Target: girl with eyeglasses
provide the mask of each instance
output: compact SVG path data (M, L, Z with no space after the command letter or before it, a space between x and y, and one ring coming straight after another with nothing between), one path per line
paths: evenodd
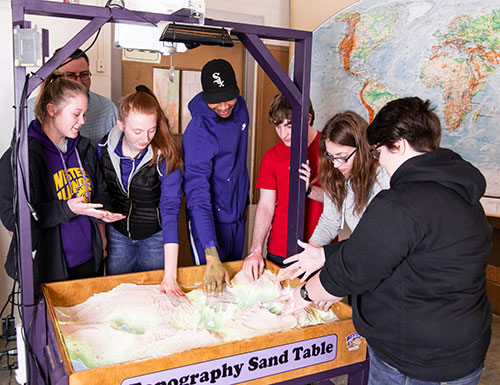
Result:
M332 242L346 223L352 232L357 225L368 204L378 192L389 187L389 177L371 153L366 137L367 122L359 115L352 111L345 111L335 115L328 120L320 136L319 149L320 156L319 163L319 175L324 191L324 205L323 212L313 234L308 243L318 246L326 245ZM297 272L298 264L294 264L281 273L279 277L296 277L305 271ZM303 278L306 278L322 266L310 266ZM290 259L284 263L291 263ZM302 242L298 241L301 246Z
M310 305L312 301L339 301L344 295L352 295L353 321L356 330L366 342L370 359L367 384L372 385L434 385L438 384L479 385L491 336L492 313L487 291L486 268L491 251L491 228L480 200L486 192L486 179L478 169L452 150L439 147L442 130L440 120L430 102L416 97L406 97L390 101L380 110L366 131L367 140L374 148L379 147L379 162L391 178L391 188L380 192L371 202L355 230L348 239L337 244L320 247L306 245L303 252L289 258L300 263L324 265L319 272L282 298L286 303L281 314L289 314Z

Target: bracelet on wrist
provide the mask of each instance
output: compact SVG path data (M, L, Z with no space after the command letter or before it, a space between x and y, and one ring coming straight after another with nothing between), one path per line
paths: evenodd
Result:
M310 298L305 284L301 287L300 292L301 297L306 301L311 302L312 302L312 299Z
M309 196L311 194L312 190L312 188L310 184L305 194L307 196Z

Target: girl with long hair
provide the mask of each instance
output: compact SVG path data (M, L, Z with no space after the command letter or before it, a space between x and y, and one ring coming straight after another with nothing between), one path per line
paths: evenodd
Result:
M55 71L43 82L35 106L35 119L29 124L28 133L30 190L30 201L33 208L32 235L32 245L34 253L34 272L35 284L46 282L93 277L103 275L103 255L104 234L97 225L121 219L122 215L103 210L108 200L105 182L89 139L80 136L79 131L84 122L88 104L87 90L79 83L64 77L63 73ZM12 149L8 149L0 162L0 170L3 180L0 189L1 220L14 237L6 264L6 270L11 277L15 278L17 269L14 251L17 235L12 199L15 182L12 177L11 160Z
M335 115L328 120L320 136L319 149L320 153L319 166L319 177L324 190L324 209L309 243L318 246L327 245L337 236L345 223L351 231L355 229L365 209L378 192L389 187L389 177L372 154L366 136L366 131L368 124L361 116L352 111L345 111ZM305 272L303 280L322 266L303 266L303 260L293 264L280 274L280 277L295 277ZM284 261L288 263L295 261L293 256ZM300 240L298 245L305 245Z
M182 162L181 153L173 138L167 118L156 97L146 86L136 86L136 91L125 96L119 101L118 107L119 119L116 126L101 141L98 146L98 154L108 186L112 205L116 211L125 215L124 219L107 227L108 240L106 268L109 275L164 269L164 278L161 284L162 291L173 296L184 296L176 281L178 254L178 216L181 202Z

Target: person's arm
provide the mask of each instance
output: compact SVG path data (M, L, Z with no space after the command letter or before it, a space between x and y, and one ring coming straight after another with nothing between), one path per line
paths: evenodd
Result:
M278 298L279 301L285 301L286 303L280 315L288 315L293 313L310 305L314 305L318 308L317 304L321 304L320 310L327 311L333 303L339 302L344 297L338 297L331 294L323 287L319 278L319 272L312 277L307 282L296 287L290 292ZM303 288L305 286L305 293L309 299L305 299L303 295Z
M253 280L258 279L263 272L265 264L262 252L265 240L270 228L274 214L276 199L276 190L260 189L260 196L255 215L252 239L250 254L245 259L242 270L244 271L248 278Z
M184 179L184 190L186 197L186 207L190 211L197 228L201 243L204 250L207 263L207 267L205 271L203 288L206 294L212 295L218 292L222 293L223 284L229 282L229 277L220 260L217 249L218 245L215 229L215 223L213 212L210 181L213 171L213 160L218 150L217 140L207 128L202 118L197 117L191 120L183 137L183 150L185 166Z
M177 282L177 276L178 254L179 247L178 243L169 243L164 245L164 276L160 286L161 291L170 296L177 297L184 297L185 294L180 287Z
M307 197L310 199L320 202L324 202L324 192L323 187L316 185L311 185L311 191L309 195Z
M100 165L95 148L90 146L82 148L76 147L79 152L80 156L83 160L84 168L91 181L91 191L90 202L86 203L82 202L80 197L69 199L67 203L71 211L77 215L85 215L89 216L91 220L100 220L109 223L125 218L122 214L114 213L110 211L110 197L107 191L107 186Z
M424 229L416 222L409 210L384 197L390 194L390 190L380 193L369 205L355 230L347 240L330 245L324 247L326 262L320 274L321 283L328 292L336 296L344 296L350 294L360 294L371 291L392 274L397 266L411 254L413 249L419 245L425 237Z
M334 204L325 193L323 211L320 217L317 225L309 241L310 243L318 245L324 245L328 244L337 236L342 225L342 215L336 208Z
M311 184L311 171L308 160L307 163L303 163L299 171L299 175L300 179L304 180L306 184L305 186L306 190L306 196L307 198L315 200L319 202L323 202L324 196L323 188L316 184ZM310 186L311 191L307 194Z
M161 194L159 206L162 220L162 228L164 247L164 276L160 286L161 291L169 295L176 297L184 296L184 292L180 288L177 282L177 271L179 244L178 227L178 219L182 195L181 191L182 177L180 170L174 170L166 175L166 162L162 161L160 165L160 173L159 177L161 185Z
M183 151L185 167L184 172L184 190L186 197L186 207L190 213L198 231L199 236L202 247L206 249L213 246L218 247L217 239L215 229L215 221L213 211L210 181L213 173L213 160L218 150L217 140L204 124L203 119L198 117L191 120L183 137Z
M404 208L397 206L394 202L377 197L367 209L358 225L349 239L326 246L319 250L311 246L305 248L301 258L316 257L322 253L326 261L322 270L307 282L306 287L311 301L335 301L349 294L361 294L373 290L385 279L391 276L395 269L412 251L413 247L420 244L425 236L424 231ZM285 309L282 314L289 314L312 303L304 300L300 294L300 288L296 288L286 296L279 297L286 302Z

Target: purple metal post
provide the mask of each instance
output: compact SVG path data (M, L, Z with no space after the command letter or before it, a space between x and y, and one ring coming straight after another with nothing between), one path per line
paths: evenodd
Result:
M16 130L16 142L19 142L16 164L16 172L18 176L22 175L24 169L24 182L22 178L18 177L16 181L18 194L17 197L17 202L18 252L20 256L20 274L19 281L21 285L21 291L22 301L25 305L22 309L23 321L22 319L23 329L26 331L30 322L33 318L34 291L33 284L33 268L31 254L31 216L26 202L29 201L29 167L27 143L26 123L27 115L26 110L20 111L20 108L26 70L24 67L16 67L14 64L14 83L15 127L19 127L19 131ZM13 27L29 28L31 23L24 21L23 1L19 0L12 0L11 6ZM25 357L19 357L19 361L26 359L28 376L35 372L36 368L32 359L28 355ZM22 124L20 124L21 113L23 115ZM23 182L28 186L26 190L24 189ZM29 334L25 338L29 338Z
M309 37L295 42L294 82L300 92L300 99L295 101L290 100L292 107L292 135L290 169L290 176L288 218L287 249L287 255L289 256L299 252L299 247L296 239L303 238L304 226L305 190L305 183L299 177L299 169L302 163L306 163L307 157L308 125L309 100L312 39L312 32Z

